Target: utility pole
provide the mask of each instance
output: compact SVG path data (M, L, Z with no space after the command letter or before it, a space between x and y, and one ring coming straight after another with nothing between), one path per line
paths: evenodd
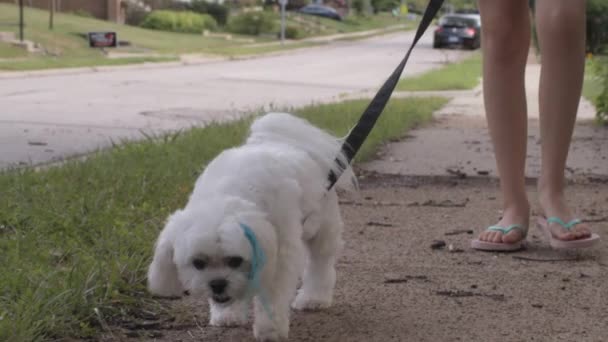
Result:
M281 45L284 45L285 35L285 8L287 4L288 0L279 0L279 3L281 7L281 31L280 33Z
M19 0L19 33L20 41L23 42L24 38L24 22L23 9L24 3L23 5L23 0Z
M53 31L54 23L55 3L55 0L49 0L49 4L50 8L49 9L50 13L49 22L49 29Z

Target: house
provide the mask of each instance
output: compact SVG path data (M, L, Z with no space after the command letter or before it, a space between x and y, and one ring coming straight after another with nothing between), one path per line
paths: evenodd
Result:
M120 23L125 23L127 0L55 0L55 9L59 12L85 12L99 19ZM52 0L22 0L25 6L33 7L43 9L49 9ZM19 0L0 0L0 2L18 4Z

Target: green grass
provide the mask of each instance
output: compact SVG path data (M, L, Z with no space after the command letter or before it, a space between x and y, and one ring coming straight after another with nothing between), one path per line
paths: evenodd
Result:
M583 86L583 96L591 102L596 108L596 119L598 124L604 125L608 124L608 56L604 55L594 56L593 59L588 59L586 64L584 81Z
M591 60L587 60L585 68L585 74L582 93L584 97L595 105L597 105L596 102L597 98L601 93L603 89L603 82L601 78L597 75L597 71L596 67ZM594 57L597 58L602 58L600 57ZM599 60L597 63L599 64Z
M187 53L199 53L232 56L253 54L290 49L311 45L311 43L288 44L259 47L258 43L271 42L278 40L275 36L248 37L235 35L233 40L216 37L205 37L199 34L176 33L151 30L108 22L71 14L57 13L55 17L55 28L51 32L48 28L48 11L26 7L25 12L25 39L40 43L49 54L28 55L7 46L0 45L0 58L14 58L16 60L0 61L0 70L23 70L104 65L129 64L141 61L163 61L169 59L175 59L177 55ZM386 15L380 15L367 18L350 18L342 22L300 15L290 15L290 22L305 31L305 36L325 35L346 32L351 32L384 27L400 22ZM90 31L104 31L102 30L116 31L120 41L129 41L133 46L119 48L119 51L132 52L146 52L167 55L167 57L152 57L141 60L127 58L109 61L101 51L89 48L86 39L80 36ZM4 24L2 30L18 31L16 24L18 17L18 7L10 4L0 4L0 23ZM254 42L244 42L238 38L254 39ZM294 21L296 17L300 18L299 22Z
M119 319L142 317L143 310L158 312L162 308L145 290L145 277L154 242L168 214L183 205L204 165L222 150L242 142L247 131L250 118L230 123L213 125L142 142L133 142L91 155L84 161L70 161L62 165L37 171L29 169L0 172L0 341L35 341L95 336L103 322L114 324ZM392 99L359 155L360 160L370 159L376 146L386 140L401 136L408 128L427 119L447 101L442 98ZM335 104L310 106L296 111L316 124L338 135L345 135L369 101L359 100Z
M21 48L13 46L7 43L1 42L0 43L0 59L9 58L15 58L26 57L27 55L27 51Z
M473 56L457 63L452 63L438 69L430 71L418 76L402 79L397 86L396 90L403 91L431 91L454 90L465 90L474 88L479 82L481 75L481 54L476 52Z

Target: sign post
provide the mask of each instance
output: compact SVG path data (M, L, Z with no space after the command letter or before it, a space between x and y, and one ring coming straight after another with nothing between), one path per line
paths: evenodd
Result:
M285 8L287 4L288 0L279 0L279 3L281 7L281 30L280 34L281 44L284 45L285 35Z

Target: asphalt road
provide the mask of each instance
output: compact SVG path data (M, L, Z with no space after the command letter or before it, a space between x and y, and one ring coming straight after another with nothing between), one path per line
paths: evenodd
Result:
M343 94L377 89L403 56L413 36L413 31L356 41L336 42L320 47L292 51L284 54L236 61L219 61L187 66L164 66L140 68L118 68L102 71L67 72L31 74L0 74L0 169L14 166L46 163L106 147L113 141L142 138L142 133L160 133L218 120L230 119L245 112L262 108L282 108L334 100ZM431 48L431 35L427 34L419 43L404 73L405 77L439 67L442 62L458 59L466 55L462 50L438 51Z

